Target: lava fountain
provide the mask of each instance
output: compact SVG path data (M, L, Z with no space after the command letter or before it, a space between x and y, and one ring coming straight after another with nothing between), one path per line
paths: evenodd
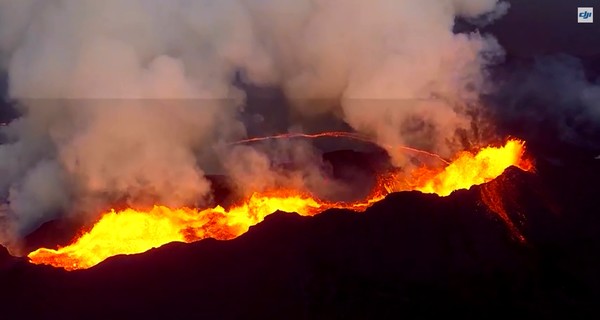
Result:
M84 233L71 244L56 250L52 249L42 248L30 253L28 257L31 263L49 265L70 270L87 269L115 255L125 255L141 253L171 242L192 242L207 238L223 240L233 239L247 232L249 228L263 221L265 217L277 211L294 212L304 216L311 216L333 208L347 209L362 212L391 193L412 190L446 196L459 189L465 189L488 182L498 177L509 167L515 166L528 171L534 167L524 156L525 150L523 141L511 139L504 146L483 148L477 152L462 152L444 167L438 169L420 168L407 175L401 172L386 172L379 175L377 183L368 197L357 202L328 202L303 191L283 189L254 194L228 209L219 206L203 210L186 208L172 208L158 206L146 211L130 209L105 213L88 232ZM256 141L260 138L247 141Z

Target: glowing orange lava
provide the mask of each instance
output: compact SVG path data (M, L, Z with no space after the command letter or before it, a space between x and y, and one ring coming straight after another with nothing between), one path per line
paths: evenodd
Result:
M226 240L234 238L246 232L250 227L259 223L267 216L277 211L295 212L301 215L311 216L332 208L342 208L361 212L393 192L413 190L446 196L456 190L465 189L491 181L500 175L510 166L516 166L524 170L532 170L532 165L524 159L524 142L517 140L509 140L503 147L487 147L476 153L464 152L460 154L445 168L437 169L420 168L407 176L397 172L389 172L381 175L370 196L360 201L349 203L337 203L324 201L309 194L293 190L278 190L260 194L256 193L240 203L227 210L219 206L206 210L190 209L173 209L157 205L149 211L138 211L131 209L118 212L112 211L102 215L99 221L86 233L69 245L56 250L43 248L30 253L28 257L32 263L50 265L68 270L85 269L93 266L112 256L141 253L171 242L192 242L207 238Z
M509 140L503 148L485 148L474 155L468 152L463 152L441 172L435 172L425 169L420 170L421 180L423 176L428 177L422 185L416 187L415 189L424 193L433 193L443 196L450 195L453 191L461 189L468 189L474 185L480 185L490 181L498 177L510 166L516 166L527 171L531 169L531 163L523 159L524 147L524 143L517 140Z

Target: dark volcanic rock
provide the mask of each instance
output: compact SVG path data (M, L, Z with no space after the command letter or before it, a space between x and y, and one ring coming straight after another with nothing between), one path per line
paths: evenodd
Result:
M0 247L0 270L4 270L5 269L14 262L18 260L18 259L12 256L7 249L1 246Z
M525 173L517 169L509 169L496 183L506 211L527 238L526 244L515 240L504 223L482 203L480 194L487 185L457 192L446 198L412 192L394 194L362 214L341 210L331 210L312 218L286 213L274 214L237 239L229 241L208 240L190 244L170 244L141 255L114 257L89 270L71 272L19 263L2 272L3 281L2 300L8 317L49 318L219 318L395 318L406 316L454 315L475 317L506 316L557 317L565 312L572 317L595 311L593 305L598 300L599 234L598 207L593 186L600 177L596 161L573 167L560 167L538 162L538 174Z
M39 248L54 248L58 246L65 246L72 242L77 236L81 229L81 222L68 219L60 219L58 220L53 220L45 223L29 235L25 237L22 250L25 252L30 252Z

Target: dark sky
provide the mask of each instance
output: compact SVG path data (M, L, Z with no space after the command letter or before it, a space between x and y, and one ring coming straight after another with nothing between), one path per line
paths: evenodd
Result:
M577 24L577 7L595 7L594 16L600 14L600 0L507 0L512 5L508 14L485 30L494 34L509 53L518 56L530 56L544 54L564 53L579 56L600 55L600 18L596 17L593 24Z

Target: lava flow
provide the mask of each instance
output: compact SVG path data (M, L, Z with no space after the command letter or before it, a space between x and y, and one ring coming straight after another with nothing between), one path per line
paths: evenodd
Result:
M207 238L226 240L242 235L252 226L258 224L267 216L277 211L294 212L306 216L311 216L332 208L342 208L361 212L393 192L414 190L446 196L456 190L465 189L491 181L500 175L510 166L515 166L528 171L533 167L524 157L524 142L517 140L509 140L503 147L486 147L476 153L463 152L444 168L439 169L421 168L407 176L397 172L389 172L381 174L370 196L360 201L347 203L331 202L316 198L309 193L295 190L278 190L254 194L240 203L227 210L220 206L203 210L183 208L175 209L159 206L147 211L138 211L131 209L118 212L112 211L104 214L94 226L71 244L56 250L43 248L30 253L28 257L32 263L50 265L68 270L87 269L112 256L141 253L171 242L192 242Z

